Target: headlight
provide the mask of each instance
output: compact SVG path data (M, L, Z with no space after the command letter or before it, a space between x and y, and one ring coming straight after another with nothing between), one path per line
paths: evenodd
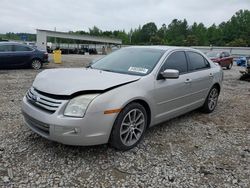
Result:
M87 108L90 103L98 94L89 94L87 95L82 95L74 98L70 100L66 107L64 111L64 115L66 116L77 117L83 117Z

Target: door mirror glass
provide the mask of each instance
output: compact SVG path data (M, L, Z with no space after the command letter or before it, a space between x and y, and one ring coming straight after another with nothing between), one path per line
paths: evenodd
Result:
M174 69L166 69L165 71L161 72L162 77L166 79L175 79L179 78L179 71Z

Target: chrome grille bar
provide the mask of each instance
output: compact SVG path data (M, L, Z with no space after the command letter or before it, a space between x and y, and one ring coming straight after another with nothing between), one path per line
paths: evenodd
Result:
M47 96L45 96L40 93L38 93L33 87L29 89L26 95L27 98L30 103L43 109L44 110L51 112L55 112L62 103L65 100L60 100L51 98Z

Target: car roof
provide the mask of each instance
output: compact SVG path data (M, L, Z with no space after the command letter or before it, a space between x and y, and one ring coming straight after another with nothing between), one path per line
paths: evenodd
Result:
M6 44L11 45L16 45L14 44L22 45L26 46L27 45L19 42L10 42L2 41L1 43L0 41L0 45L8 45Z
M189 50L196 51L200 52L201 51L188 47L183 47L179 46L181 47L175 46L129 46L126 48L142 48L153 49L157 49L166 51L171 50L171 51L174 50Z

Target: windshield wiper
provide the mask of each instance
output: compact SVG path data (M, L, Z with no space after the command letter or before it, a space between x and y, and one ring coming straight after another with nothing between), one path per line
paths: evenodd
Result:
M86 68L90 68L93 69L92 64L91 62L90 64L86 66Z
M114 72L114 71L107 69L100 69L100 70L108 72Z

